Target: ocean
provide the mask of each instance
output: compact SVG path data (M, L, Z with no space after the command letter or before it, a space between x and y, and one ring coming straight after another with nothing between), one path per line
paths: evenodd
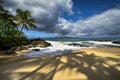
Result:
M60 37L56 38L45 38L45 40L46 40L50 41L48 40L53 41L62 41L65 42L63 41L67 42L71 41L71 42L84 41L120 41L120 38L86 38L72 37Z
M86 48L104 48L108 47L112 48L110 47L114 48L115 47L120 48L120 44L117 44L113 42L118 41L119 43L120 39L118 38L75 38L71 37L67 38L65 37L61 37L63 38L46 38L45 40L50 43L51 43L52 46L47 47L43 48L37 47L34 48L34 47L28 49L32 52L26 53L28 54L18 55L20 57L27 57L32 58L42 56L48 56L59 55L63 54L72 50L78 50ZM32 49L38 49L41 51L32 51Z

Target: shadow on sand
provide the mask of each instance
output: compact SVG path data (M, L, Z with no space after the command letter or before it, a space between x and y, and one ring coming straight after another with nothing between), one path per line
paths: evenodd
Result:
M56 56L52 56L36 58L27 59L25 58L20 58L0 59L0 80L54 80L54 75L58 72L62 70L68 69L68 68L72 70L72 69L76 69L76 71L82 73L86 75L88 79L85 80L120 80L120 70L119 72L118 67L120 67L120 60L119 58L107 57L104 58L99 56L96 56L94 53L88 54L84 52L76 52L72 53L70 52L68 53ZM66 57L66 61L65 62L61 60L64 57ZM73 78L70 80L81 80L83 79L79 79ZM110 64L110 62L114 62L116 64ZM63 65L59 67L58 67L61 63ZM61 75L64 75L64 73L61 73ZM31 69L33 70L28 70ZM59 80L59 78L57 79Z

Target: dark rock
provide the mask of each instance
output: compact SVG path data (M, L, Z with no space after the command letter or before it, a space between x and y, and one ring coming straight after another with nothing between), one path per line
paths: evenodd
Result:
M80 47L89 47L89 45L85 44L73 43L67 45L71 46Z
M116 44L120 44L120 41L113 41L112 43Z
M112 45L105 45L105 47L116 48L120 48L120 46Z
M71 46L80 46L80 44L76 43L72 43L67 45Z
M40 49L31 49L34 51L40 51Z

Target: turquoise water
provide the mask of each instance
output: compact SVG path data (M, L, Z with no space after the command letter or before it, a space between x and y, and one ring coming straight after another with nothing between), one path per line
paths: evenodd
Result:
M82 41L120 41L120 38L83 38L69 37L61 37L59 38L47 38L44 40L55 41L64 41L62 42L66 41L65 42L69 41L73 42Z

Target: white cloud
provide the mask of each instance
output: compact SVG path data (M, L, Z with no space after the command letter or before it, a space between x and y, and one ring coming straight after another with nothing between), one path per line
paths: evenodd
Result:
M61 18L61 23L59 24L62 28L61 28L63 31L63 28L67 31L65 32L69 32L70 33L66 35L73 36L80 36L78 37L85 36L89 37L88 36L90 37L91 36L97 37L95 36L105 36L103 37L107 36L120 35L120 9L116 9L118 8L114 9L111 9L104 12L100 14L95 15L84 20L79 20L73 23L74 22L70 22L66 20L62 19Z

